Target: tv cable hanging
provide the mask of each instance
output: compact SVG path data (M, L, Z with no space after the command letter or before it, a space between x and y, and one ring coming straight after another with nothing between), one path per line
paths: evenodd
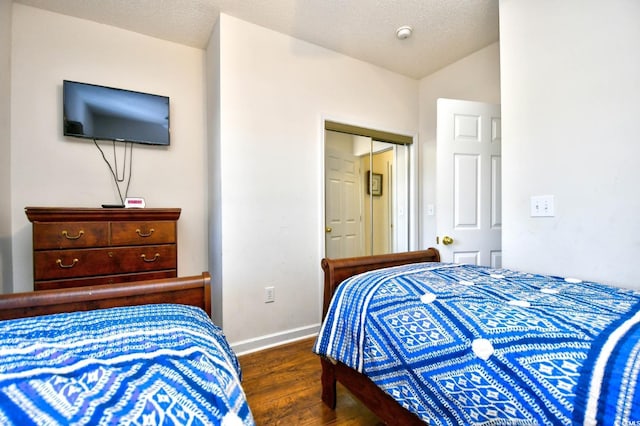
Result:
M103 207L124 207L128 193L132 174L132 157L133 143L124 141L124 154L122 170L118 171L118 165L116 147L116 141L112 140L113 150L113 159L114 165L112 166L101 147L98 144L96 139L92 139L95 145L101 153L103 159L107 165L110 171L117 189L120 201L120 205L103 205ZM124 198L120 187L120 183L124 183L126 175L128 174L128 176L124 194ZM128 173L127 172L127 156L128 156L129 162ZM127 146L129 149L127 155Z

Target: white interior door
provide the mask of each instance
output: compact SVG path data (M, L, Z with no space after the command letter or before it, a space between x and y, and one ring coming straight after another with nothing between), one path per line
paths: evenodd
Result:
M437 99L437 210L436 215L438 246L443 261L501 267L501 151L500 106L477 102L446 99Z
M359 169L359 159L354 155L339 151L326 149L325 158L325 238L326 256L330 258L340 258L358 256L362 254L362 245L360 195L361 191Z

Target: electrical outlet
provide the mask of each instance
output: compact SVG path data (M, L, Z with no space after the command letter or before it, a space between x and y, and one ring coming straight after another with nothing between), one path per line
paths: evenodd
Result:
M275 302L275 287L271 286L269 287L265 287L264 290L264 303L271 303Z

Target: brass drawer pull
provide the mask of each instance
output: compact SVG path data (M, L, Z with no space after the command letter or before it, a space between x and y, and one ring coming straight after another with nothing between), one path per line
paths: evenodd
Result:
M71 268L75 266L78 261L77 257L76 259L75 257L70 265L67 265L63 264L61 259L57 259L56 264L61 268Z
M136 233L141 237L150 237L154 232L155 231L154 228L151 228L149 232L150 233L142 233L142 231L138 228L137 230L136 228Z
M67 230L63 230L61 233L66 239L71 240L76 240L80 238L84 233L83 229L79 231L77 235L78 236L71 236L69 235Z
M160 256L160 254L156 252L153 258L154 259L147 259L145 254L142 254L141 257L145 263L146 262L151 263L157 261Z

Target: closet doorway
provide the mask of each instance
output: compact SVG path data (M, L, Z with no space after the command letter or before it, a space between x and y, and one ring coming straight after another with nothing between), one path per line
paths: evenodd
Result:
M324 134L325 148L325 257L338 258L390 253L409 250L409 173L411 137L383 132L326 121Z

